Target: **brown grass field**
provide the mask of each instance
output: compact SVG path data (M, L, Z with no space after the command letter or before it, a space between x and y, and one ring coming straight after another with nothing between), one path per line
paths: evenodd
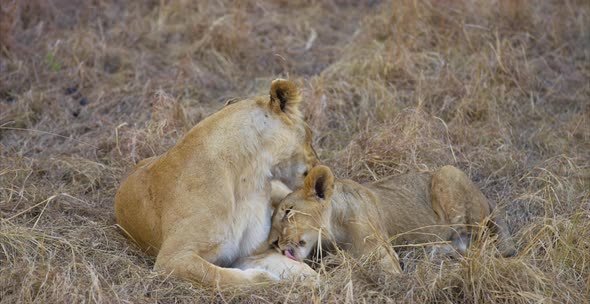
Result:
M1 0L0 49L0 303L149 303L234 302L257 303L440 303L590 303L590 0L418 0L190 1L186 0L134 1L96 0ZM492 236L475 239L469 255L458 259L434 258L425 253L425 245L398 248L405 274L391 277L338 251L317 266L322 282L317 287L308 282L288 282L224 290L208 289L152 271L154 260L129 243L115 226L112 201L120 181L139 159L163 153L190 128L232 98L267 94L271 79L282 77L297 81L304 90L303 112L314 131L314 144L322 161L331 166L338 176L367 181L410 171L432 170L449 163L463 169L481 188L485 195L503 208L520 253L514 258L497 258Z

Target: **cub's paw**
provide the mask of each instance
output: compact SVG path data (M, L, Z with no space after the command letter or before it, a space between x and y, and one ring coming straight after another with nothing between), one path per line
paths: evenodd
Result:
M309 280L314 280L318 278L318 273L309 266L302 262L298 262L298 264L287 267L280 272L280 278L284 280L302 280L300 281Z
M280 280L280 278L274 274L265 270L257 269L246 269L248 270L244 270L244 272L247 278L252 282L256 283L260 283L275 282Z
M517 255L517 251L515 247L515 244L511 241L503 241L505 242L501 242L498 246L498 250L499 250L502 257L512 257L516 255Z
M449 244L439 244L441 245L436 245L430 246L427 250L431 259L439 259L443 258L460 259L462 255L458 252L456 248Z

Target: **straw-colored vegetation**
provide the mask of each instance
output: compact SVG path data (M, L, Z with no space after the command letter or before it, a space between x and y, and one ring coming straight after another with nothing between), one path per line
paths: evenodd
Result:
M75 302L248 302L275 303L344 302L586 303L590 302L590 4L587 0L541 1L524 0L272 1L113 1L21 0L13 11L14 0L1 0L0 116L0 302L70 303ZM402 276L389 276L340 252L328 257L317 267L323 282L316 287L308 283L284 283L225 290L207 289L151 271L154 259L140 252L116 229L113 214L113 197L120 181L137 160L164 152L188 129L231 98L267 93L271 78L294 78L304 89L304 112L315 133L315 146L321 158L339 177L365 181L405 172L432 169L451 163L465 171L489 198L504 208L520 254L513 258L497 258L492 239L482 235L465 258L449 259L428 256L423 247L397 248L405 270Z

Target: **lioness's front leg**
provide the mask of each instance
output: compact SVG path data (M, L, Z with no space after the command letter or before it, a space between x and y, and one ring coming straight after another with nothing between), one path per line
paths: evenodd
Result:
M259 269L252 269L244 270L219 267L211 263L200 255L208 255L182 243L170 238L163 243L155 263L155 270L171 273L176 277L193 281L198 281L205 285L213 287L235 285L247 285L255 283L269 282L279 280L279 278L267 271Z
M274 208L279 204L281 200L287 196L288 194L292 192L292 190L285 185L285 184L278 180L272 180L271 183L271 199L272 207Z

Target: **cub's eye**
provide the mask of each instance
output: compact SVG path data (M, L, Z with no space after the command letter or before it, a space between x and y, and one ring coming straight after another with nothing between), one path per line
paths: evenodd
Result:
M306 245L306 242L304 240L300 240L299 243L298 243L300 247L302 247Z
M308 170L307 170L303 172L303 176L306 177L308 174Z

